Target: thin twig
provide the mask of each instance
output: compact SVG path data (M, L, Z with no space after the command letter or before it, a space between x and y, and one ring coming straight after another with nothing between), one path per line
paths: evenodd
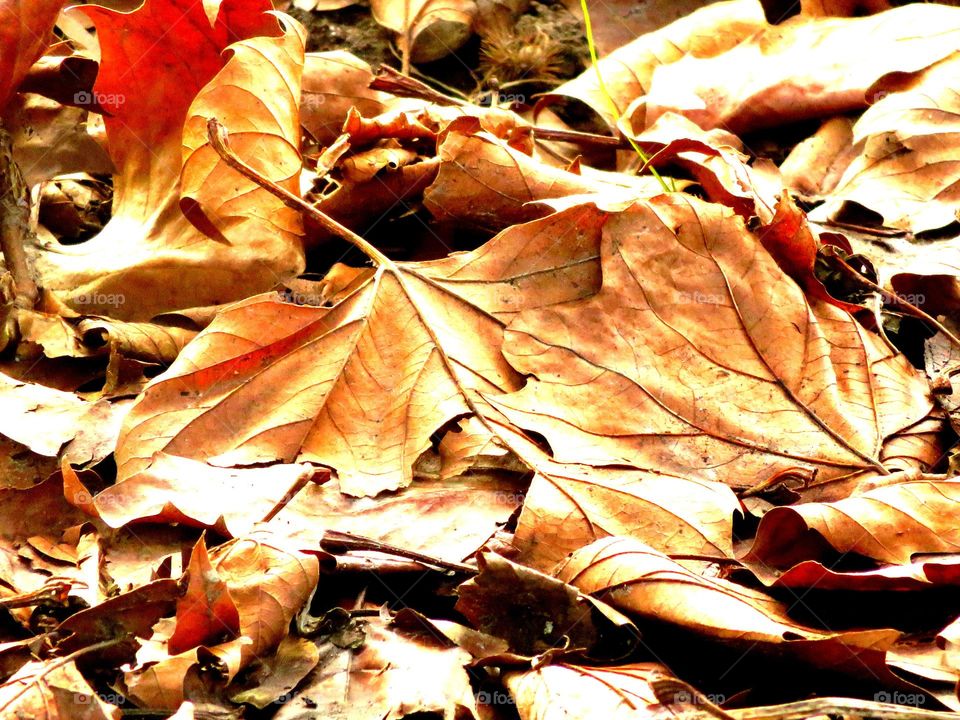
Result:
M960 349L960 340L937 320L924 311L895 294L888 291L862 274L849 264L839 254L833 253L827 256L836 261L844 271L857 282L881 295L888 304L896 306L902 309L908 314L929 323L937 330L943 333L953 343Z
M20 678L9 681L3 685L11 685L15 683L24 683L24 687L20 691L13 694L0 708L0 712L5 710L21 697L36 683L57 669L71 662L84 655L111 647L125 641L125 638L114 638L89 645L61 658L56 659L45 666L41 672L34 676Z
M210 144L226 164L256 184L271 192L289 207L298 211L307 213L328 231L348 241L364 253L378 266L393 267L393 262L366 240L296 195L261 175L239 158L229 146L229 134L224 126L214 117L207 120L208 137Z
M338 548L374 551L405 558L445 570L472 575L477 574L477 568L472 566L429 556L418 552L348 533L336 531L326 531L319 545L330 552Z

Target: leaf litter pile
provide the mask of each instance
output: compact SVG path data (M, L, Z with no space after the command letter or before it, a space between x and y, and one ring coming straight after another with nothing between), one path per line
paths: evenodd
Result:
M797 720L809 717L950 718L960 711L960 461L953 452L960 415L951 382L960 362L960 8L935 3L765 2L678 3L670 17L625 39L617 28L631 3L588 3L596 64L583 67L522 1L371 0L370 7L304 0L159 0L66 8L60 0L0 0L0 237L3 249L0 406L0 718L48 718L690 718ZM398 58L378 71L344 48L307 52L326 16L365 15ZM464 68L473 85L437 80L444 68Z

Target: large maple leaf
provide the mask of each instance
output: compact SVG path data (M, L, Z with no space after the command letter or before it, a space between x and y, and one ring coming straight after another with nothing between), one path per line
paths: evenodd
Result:
M631 466L743 487L787 474L842 496L854 481L900 469L933 464L939 457L936 432L939 425L926 381L906 362L841 308L805 296L733 211L686 196L662 196L609 216L602 233L602 290L590 298L524 312L507 329L503 351L517 371L532 377L521 392L489 399L518 426L538 432L548 440L558 461Z
M522 378L499 353L504 326L519 310L582 297L597 290L599 215L578 207L507 230L476 251L429 263L385 263L332 309L282 303L276 295L254 297L225 311L183 351L171 368L146 389L128 417L117 450L118 480L129 478L149 465L158 451L224 466L238 466L283 461L313 461L336 468L343 493L369 496L410 484L416 459L430 446L431 435L453 419L484 414L484 397L520 389Z

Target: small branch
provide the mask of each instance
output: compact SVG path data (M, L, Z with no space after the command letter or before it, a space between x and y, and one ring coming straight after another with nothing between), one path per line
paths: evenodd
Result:
M374 551L409 559L438 568L472 576L477 574L477 568L466 564L448 561L426 555L415 551L402 548L352 534L335 531L326 531L320 543L320 547L332 553L337 549L359 550Z
M425 100L432 103L443 106L458 106L467 105L466 101L446 95L436 90L425 83L409 75L404 74L387 65L381 65L378 74L369 85L370 89L386 92L399 96Z
M835 261L849 277L864 286L881 295L886 303L900 308L907 314L922 320L930 324L937 330L943 333L955 345L960 349L960 340L937 320L924 311L895 294L888 291L862 274L850 265L839 255L831 252L828 256Z
M55 670L71 662L84 655L102 650L119 644L125 641L125 638L116 638L99 642L80 649L68 655L50 662L43 670L34 676L21 678L5 683L1 687L7 686L17 683L23 683L24 687L10 697L0 708L0 714L26 693L30 688Z
M215 118L209 118L207 122L208 138L211 146L226 164L256 184L270 192L290 208L308 214L331 233L349 242L366 255L378 266L393 267L393 262L363 238L299 197L266 178L239 158L229 146L229 131Z

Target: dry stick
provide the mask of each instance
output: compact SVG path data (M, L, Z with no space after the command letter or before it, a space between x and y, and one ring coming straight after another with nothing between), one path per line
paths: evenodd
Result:
M37 682L60 667L69 663L86 654L108 648L124 642L127 638L116 638L95 643L80 649L68 655L53 661L34 677L22 678L6 682L4 686L16 683L23 683L24 687L12 696L0 707L0 711L4 710L21 697Z
M394 263L363 238L297 196L268 179L263 177L255 170L240 159L229 147L229 135L225 127L214 117L207 120L208 136L210 144L226 164L258 185L269 191L291 208L308 214L328 231L348 241L373 261L376 265L388 268L395 268Z
M20 169L13 157L12 138L6 130L0 127L0 245L7 270L13 278L15 293L14 303L17 308L30 309L34 307L39 297L38 288L32 277L28 266L24 249L24 243L30 235L29 224L29 191L23 179Z
M943 333L953 343L960 349L960 340L937 320L924 311L895 294L888 291L862 274L846 262L843 258L836 254L831 254L829 257L837 262L850 277L863 285L880 294L886 302L901 308L911 315L929 323L937 330Z
M334 531L325 531L320 543L321 548L331 551L337 548L342 548L358 550L374 551L409 559L445 570L472 575L477 575L477 567L432 557L415 551L395 546L349 533Z

